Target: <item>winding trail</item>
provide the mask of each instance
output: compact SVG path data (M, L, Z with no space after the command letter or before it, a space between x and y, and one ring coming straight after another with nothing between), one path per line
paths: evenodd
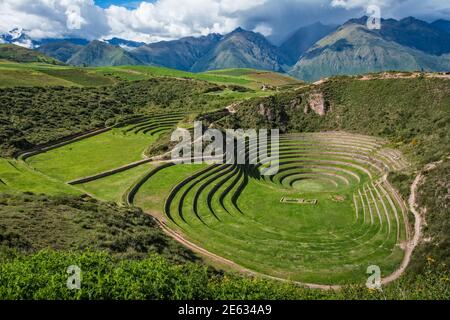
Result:
M424 223L424 219L423 215L425 211L419 208L418 199L418 190L425 180L424 172L435 169L442 161L427 164L418 174L415 178L410 188L410 195L408 201L409 210L413 213L415 219L414 226L414 233L412 237L406 244L404 251L404 257L399 267L387 277L382 278L381 284L386 285L396 280L402 276L410 263L413 252L422 239L422 231ZM248 275L290 283L313 289L328 290L339 290L343 287L340 285L330 285L316 284L293 281L264 274L253 271L241 266L234 262L223 257L217 255L187 240L184 236L168 227L164 221L156 215L151 213L147 212L158 224L166 234L183 245L215 262L232 268L237 271ZM385 175L384 181L390 185Z
M405 271L411 261L412 253L419 243L422 237L422 229L424 221L417 202L417 193L420 186L424 181L424 176L422 170L415 178L413 183L410 188L410 195L408 201L408 205L410 210L413 214L415 218L414 229L414 234L412 238L407 242L405 249L404 258L399 268L390 275L382 279L381 284L387 284L399 278Z

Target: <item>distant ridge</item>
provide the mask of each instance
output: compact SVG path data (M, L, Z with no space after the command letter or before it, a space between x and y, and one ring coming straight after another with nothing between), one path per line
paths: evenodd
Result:
M367 18L363 17L359 19L352 19L344 24L334 32L319 41L300 57L297 63L289 72L292 76L308 81L313 81L334 75L352 75L383 71L450 71L450 35L425 22L410 17L399 21L393 19L383 20L381 30L369 30L364 22Z
M238 28L226 35L212 34L199 37L188 37L170 41L162 41L148 44L117 38L90 41L82 39L31 39L25 30L17 28L4 35L0 35L0 43L18 42L22 46L30 46L48 56L72 65L83 66L152 65L194 72L201 72L210 70L236 68L249 68L279 72L286 72L301 80L312 81L333 75L352 74L395 70L400 71L450 71L450 21L440 19L430 24L410 16L401 20L389 19L382 19L381 30L369 30L366 25L368 17L364 16L359 18L351 19L339 26L328 26L319 22L297 29L278 47L269 42L262 34Z
M278 48L273 45L261 34L237 28L232 32L222 38L220 42L209 52L197 61L192 68L192 71L196 72L219 69L238 68L250 68L283 72L283 66L287 64L287 60Z
M222 36L218 34L209 34L211 35L200 37L188 37L177 40L169 41L163 41L142 46L133 51L133 55L145 64L163 66L165 67L179 69L185 71L190 71L194 64L202 57L215 47L221 40Z
M138 65L143 64L129 53L119 47L108 44L100 41L94 40L73 55L66 63L77 66L108 66L131 65Z
M63 63L53 58L47 56L39 52L13 44L0 44L0 59L2 59L17 62L26 63L39 62L43 63L59 65L63 65Z

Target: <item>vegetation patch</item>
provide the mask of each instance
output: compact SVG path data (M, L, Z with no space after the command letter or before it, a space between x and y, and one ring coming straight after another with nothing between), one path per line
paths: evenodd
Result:
M53 197L32 194L14 195L0 194L0 214L2 218L0 226L0 243L5 246L29 253L48 248L71 251L88 249L97 250L104 250L115 256L124 258L139 259L145 258L151 253L158 253L174 261L190 261L195 260L194 256L188 251L163 234L151 217L136 208L121 208L114 204L108 203L102 203L88 197L63 196Z

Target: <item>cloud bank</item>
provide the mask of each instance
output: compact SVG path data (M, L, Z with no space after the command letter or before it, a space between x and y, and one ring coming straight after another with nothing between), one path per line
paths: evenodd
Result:
M141 2L132 8L114 5L104 8L97 6L93 0L0 0L0 32L4 33L16 27L25 28L33 38L60 37L81 37L89 39L109 38L114 36L137 41L152 42L163 40L176 39L187 36L197 36L212 33L227 33L239 26L262 33L267 36L286 34L301 26L319 21L331 24L341 23L347 19L363 15L369 5L377 5L381 8L383 17L403 18L409 15L430 20L439 18L450 19L450 1L445 0L277 0L158 0L151 2Z

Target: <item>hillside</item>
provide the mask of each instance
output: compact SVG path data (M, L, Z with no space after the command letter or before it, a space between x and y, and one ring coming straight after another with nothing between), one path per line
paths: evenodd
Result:
M361 80L353 78L342 77L332 79L320 85L302 89L294 93L259 99L241 104L235 113L215 122L215 126L239 128L279 128L283 132L345 131L387 138L392 142L392 147L397 147L413 161L413 169L391 174L389 178L405 197L409 197L409 189L417 170L421 170L426 164L437 161L441 161L434 171L426 172L427 179L420 189L420 205L429 209L425 216L427 225L424 237L430 240L420 244L415 254L410 270L424 270L428 256L443 263L450 263L450 257L448 253L450 226L448 211L448 194L450 143L450 133L448 129L450 122L450 80L429 78ZM318 101L317 94L323 99L321 104L326 115L320 116L312 108L312 100Z
M328 35L336 29L336 27L328 25L324 25L319 22L317 23L300 28L294 32L291 36L282 43L280 47L280 51L284 53L289 59L289 63L293 65L298 61L302 54L312 47L317 41L324 37Z
M261 127L279 128L283 132L300 132L334 130L341 130L385 137L401 145L407 154L413 154L415 158L423 164L441 159L450 153L450 148L446 142L450 140L448 129L450 104L450 79L420 77L416 78L408 78L405 72L406 79L389 78L368 80L356 77L335 77L319 85L312 85L293 92L284 93L243 103L236 114L224 118L222 124L233 127L241 126L246 128ZM322 106L325 116L318 116L309 106L312 96L317 93L323 96Z
M344 25L335 32L319 41L305 53L289 73L295 77L309 81L313 81L333 75L358 74L391 70L410 71L447 71L450 61L450 54L434 55L406 46L394 41L387 39L377 31L373 31L358 23L351 22ZM447 51L445 46L434 49ZM406 37L403 42L407 43L409 41Z
M133 50L132 55L144 63L150 65L162 66L186 71L190 71L194 64L202 57L217 45L222 36L215 34L197 38L191 37L183 38L179 40L169 41L163 41L145 45Z
M244 29L238 28L223 38L217 46L196 62L192 68L192 71L196 72L219 69L238 68L250 68L275 71L279 72L283 70L283 66L286 62L286 60L276 47L271 44L260 34L243 30Z
M78 66L107 66L130 65L137 65L142 63L135 58L129 53L123 49L119 47L110 45L106 43L99 41L93 41L84 47L73 55L67 62L68 64Z
M2 59L17 62L37 62L50 64L57 65L62 65L63 63L55 59L49 57L43 54L26 48L11 44L0 44L0 59Z
M114 256L131 259L143 259L151 252L160 254L174 261L195 261L195 257L188 251L162 233L150 217L145 215L138 209L128 209L104 203L85 197L70 196L62 197L52 197L29 195L10 195L0 194L0 202L9 201L7 206L0 204L0 211L2 218L0 246L6 246L30 253L49 248L60 250L77 250L89 248L99 250L106 250ZM110 228L111 225L120 225L120 228ZM45 225L53 225L52 229L46 229ZM45 228L48 232L42 232Z
M52 57L60 61L67 63L67 61L86 45L77 44L69 41L55 41L57 42L52 42L45 44L36 49L40 52L50 57Z
M0 156L11 156L19 152L75 134L112 125L121 120L141 114L178 111L185 109L193 113L202 112L224 108L239 99L246 99L256 96L272 94L264 92L258 92L234 85L229 88L201 80L163 77L148 77L144 80L113 83L97 87L80 87L76 86L68 87L22 87L0 88L0 104L5 107L0 109ZM213 80L217 76L211 75ZM103 78L96 81L107 80Z
M111 86L95 88L1 88L1 118L2 156L9 156L37 145L87 130L114 124L119 120L128 119L129 125L19 161L11 159L0 159L0 189L52 193L58 190L57 194L75 192L75 196L1 195L0 210L5 218L0 231L0 240L5 248L0 254L2 277L0 284L0 297L38 298L44 288L60 299L74 298L65 290L56 288L46 275L59 276L59 266L72 259L81 259L84 273L104 284L100 293L90 282L83 283L92 297L117 298L129 297L166 298L181 297L177 291L144 288L146 276L153 277L166 286L166 281L183 283L188 293L200 298L241 298L245 287L245 297L316 298L326 299L345 298L446 298L449 292L442 280L449 272L441 265L448 262L448 220L446 206L448 162L428 174L427 183L420 190L420 203L434 210L427 217L426 237L433 240L420 244L406 275L383 289L382 294L368 292L363 285L344 287L339 291L317 291L275 281L238 276L228 272L219 273L199 263L183 263L193 259L190 253L166 238L151 220L146 219L139 209L120 207L100 200L119 201L134 183L139 183L160 164L152 163L74 186L65 182L103 171L105 158L115 169L121 160L134 161L142 156L143 146L157 141L149 132L168 128L179 122L188 123L201 114L203 119L213 119L217 127L275 127L289 133L328 131L332 141L335 130L374 136L352 140L348 133L346 143L379 142L381 137L389 140L387 147L401 150L412 162L412 168L390 174L389 179L406 199L415 170L432 161L445 160L450 152L448 131L450 100L450 80L425 76L399 79L334 78L319 85L269 92L267 97L253 97L242 88L220 86L201 81L179 79L176 70L130 66L84 69L118 75L151 72L174 76L178 79L159 78L117 83ZM290 255L273 257L277 242L267 243L266 237L247 237L267 230L252 226L253 215L245 225L240 225L249 216L233 210L233 202L244 212L272 213L279 209L284 215L266 214L268 229L278 224L288 232L304 225L292 221L309 217L321 218L319 214L298 216L295 207L278 207L286 189L275 192L272 184L264 194L256 193L265 182L257 180L238 167L212 166L194 181L209 185L206 189L183 186L185 179L204 167L162 166L161 172L152 174L136 197L136 205L150 212L162 210L167 194L181 192L187 196L183 212L177 223L196 221L192 201L198 198L198 210L207 213L209 194L230 188L239 192L239 203L229 197L225 201L229 215L219 205L220 201L214 198L210 203L215 213L230 220L216 221L220 226L211 238L210 229L197 222L194 236L203 235L226 249L221 257L239 258L225 241L217 241L218 234L236 225L237 218L240 226L231 233L225 232L227 238L243 235L248 243L260 238L267 245L245 259L260 259L261 265L273 263L281 270L298 270L301 252L311 249L305 245L300 252L297 245L279 249L300 253L296 259ZM199 74L214 79L261 79L280 82L285 80L277 74L245 69L229 69ZM30 287L21 272L22 268L33 270L33 276L43 280ZM327 196L315 193L321 203L339 206ZM394 241L392 262L401 259L400 250ZM357 179L342 172L341 186ZM174 196L173 213L184 197ZM337 272L324 268L324 281ZM232 104L237 112L229 115L223 108ZM364 278L366 265L362 263L359 275ZM135 146L135 154L130 158L128 146ZM143 287L127 292L129 284ZM323 102L321 111L311 100ZM55 228L54 232L48 233L49 220ZM323 225L312 219L310 227ZM328 224L332 230L337 222L332 219ZM99 200L78 195L85 192ZM387 263L388 271L395 267L395 263ZM99 265L107 272L95 273ZM428 263L430 252L436 264ZM357 246L364 258L364 246ZM88 243L93 243L89 252L85 250ZM365 174L354 168L356 176ZM239 183L233 185L234 177L239 177ZM353 216L347 223L354 226ZM339 255L335 255L336 263L341 261ZM39 251L49 246L54 250ZM19 231L33 230L27 235ZM20 252L9 253L12 247ZM219 182L210 186L213 178ZM88 292L80 291L78 298ZM246 233L238 233L245 226Z
M448 33L450 33L450 21L441 19L436 21L435 21L431 24L432 26Z
M392 41L404 46L437 56L450 53L450 37L448 33L443 31L429 23L410 17L398 21L393 19L381 20L382 28L376 32L387 41Z

